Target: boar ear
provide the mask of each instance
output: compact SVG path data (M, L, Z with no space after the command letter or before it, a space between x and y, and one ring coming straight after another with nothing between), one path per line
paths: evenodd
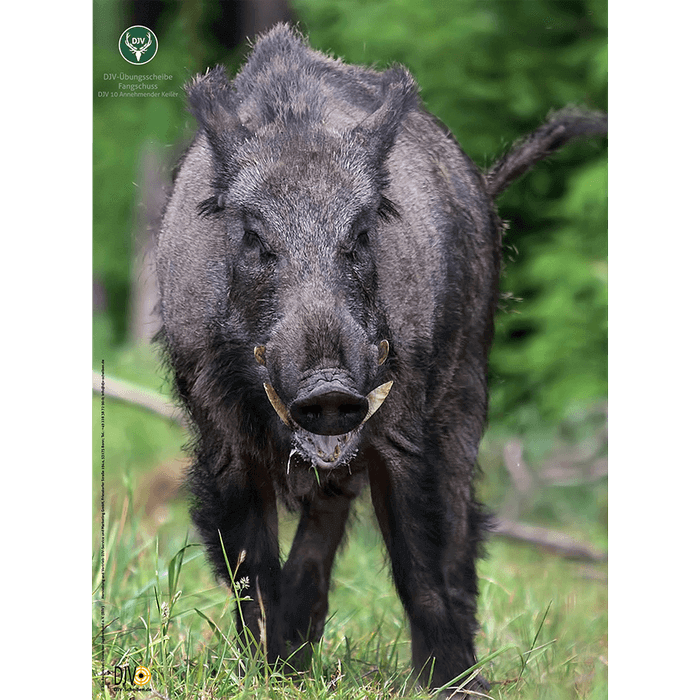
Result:
M237 113L238 100L236 92L223 66L218 66L203 75L198 75L186 89L188 96L191 110L219 158L230 152L232 145L244 139L248 132L241 123Z
M417 85L407 70L399 66L394 66L386 71L381 75L382 83L382 97L383 101L379 108L356 126L352 131L352 135L359 139L381 162L385 159L393 145L402 121L408 112L417 106Z

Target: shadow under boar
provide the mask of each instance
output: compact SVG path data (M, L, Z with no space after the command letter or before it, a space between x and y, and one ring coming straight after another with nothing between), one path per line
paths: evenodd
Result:
M493 200L513 179L574 136L605 132L607 120L599 114L560 112L484 174L463 153L450 135L420 104L414 79L400 66L381 72L346 64L313 51L295 31L282 24L260 38L233 83L219 66L188 85L189 103L200 129L180 165L159 235L157 259L163 322L161 337L180 396L191 417L196 436L189 482L193 498L192 515L217 575L231 584L228 564L250 583L241 621L264 646L271 662L282 659L299 668L324 629L332 564L354 499L368 479L374 509L391 561L393 577L411 627L413 664L424 683L438 688L476 663L477 558L489 518L474 496L475 461L487 411L487 356L492 340L501 258L501 225ZM288 560L281 566L277 536L277 499L302 514ZM480 675L469 688L489 688Z

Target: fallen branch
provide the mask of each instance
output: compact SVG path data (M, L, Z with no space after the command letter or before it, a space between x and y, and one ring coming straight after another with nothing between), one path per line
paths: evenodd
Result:
M104 395L117 400L143 408L183 427L187 427L188 423L183 412L159 394L142 388L125 381L106 376L104 376ZM102 378L100 374L93 371L93 393L102 395Z
M563 533L538 526L499 518L495 530L495 534L519 541L524 541L541 546L565 557L601 562L607 561L607 553L588 546Z

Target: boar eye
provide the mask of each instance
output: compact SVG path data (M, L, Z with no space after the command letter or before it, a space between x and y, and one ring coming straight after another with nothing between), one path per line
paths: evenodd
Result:
M362 247L367 247L369 244L369 233L368 229L364 229L359 232L356 238L354 248Z
M246 245L253 246L258 246L262 244L262 241L259 235L254 229L250 228L245 228L243 232L243 240Z
M353 260L357 255L368 247L369 243L369 231L366 229L362 229L354 237L347 247L345 253Z
M243 235L243 243L246 248L257 251L260 257L261 262L266 263L272 262L276 259L276 255L274 253L264 241L258 232L252 228L245 228Z

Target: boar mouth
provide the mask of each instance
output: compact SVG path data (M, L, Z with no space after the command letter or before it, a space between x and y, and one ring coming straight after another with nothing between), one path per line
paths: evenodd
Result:
M293 417L291 412L280 398L270 383L266 382L263 384L267 397L278 416L293 432L294 441L292 454L296 454L319 468L329 469L346 464L356 455L360 434L364 425L383 403L393 385L393 380L379 386L362 398L367 410L359 425L341 434L336 435L313 432L301 426Z
M311 433L301 428L297 428L294 432L294 442L293 453L317 467L324 469L331 469L349 463L356 453L362 425L349 432L338 436L328 436Z

